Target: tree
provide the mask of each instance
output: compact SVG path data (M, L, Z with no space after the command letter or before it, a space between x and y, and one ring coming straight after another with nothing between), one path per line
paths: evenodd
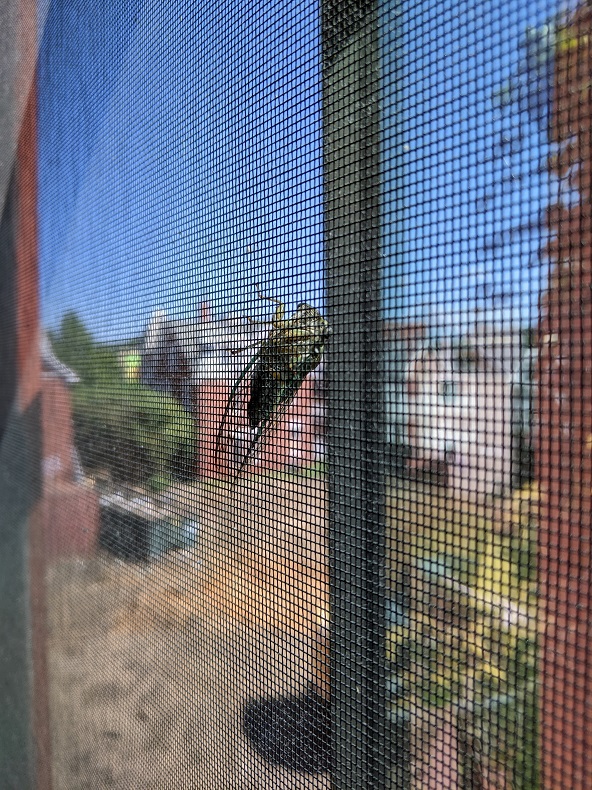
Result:
M55 355L65 364L73 369L79 376L84 384L88 385L107 380L117 380L121 378L117 347L112 345L96 343L92 336L75 312L67 312L61 322L59 332L49 332Z
M89 469L107 469L114 481L148 485L156 489L166 486L174 476L184 476L184 466L188 467L193 451L194 435L192 418L175 399L163 393L154 391L134 381L119 380L89 385L77 385L74 394L74 416L76 441L84 466Z

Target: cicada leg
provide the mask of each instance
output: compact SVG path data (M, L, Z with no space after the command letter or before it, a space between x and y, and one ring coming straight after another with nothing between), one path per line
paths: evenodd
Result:
M262 294L259 285L256 285L256 288L258 296L261 300L269 301L277 305L275 313L271 320L272 321L261 321L253 319L249 317L247 319L250 323L262 325L271 323L272 327L275 329L280 329L284 328L284 325L289 325L289 321L284 319L285 311L285 304L280 300L273 297L269 297Z
M283 302L273 297L269 297L262 294L259 285L255 285L259 299L269 301L277 305L274 317L273 317L271 322L274 328L281 328L284 321L285 310L285 306Z

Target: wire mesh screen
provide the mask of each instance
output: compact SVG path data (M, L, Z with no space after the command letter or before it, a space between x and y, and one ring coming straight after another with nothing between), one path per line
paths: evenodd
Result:
M590 654L592 455L591 9L588 3L396 2L247 3L53 2L31 9L23 0L14 6L29 24L27 46L37 57L34 80L14 79L17 140L4 198L1 233L3 385L0 406L0 491L4 513L2 677L6 702L0 711L0 786L10 788L308 788L420 790L584 790L592 787Z

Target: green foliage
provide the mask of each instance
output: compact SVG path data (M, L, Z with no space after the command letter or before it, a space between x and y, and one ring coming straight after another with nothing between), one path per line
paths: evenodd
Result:
M65 314L61 322L59 332L50 332L50 338L54 352L61 361L76 372L84 385L94 384L108 380L116 380L121 378L121 372L118 360L118 346L96 343L78 316L72 312Z
M484 770L500 771L515 790L536 790L539 782L539 765L536 681L537 677L537 629L538 615L536 593L536 515L540 501L535 485L517 491L503 509L503 522L495 527L489 510L471 512L468 504L441 499L435 490L401 486L390 492L394 525L398 513L417 515L414 533L406 537L404 562L394 550L392 562L402 576L401 568L410 564L410 611L394 606L387 635L387 655L391 669L392 716L421 711L451 708L456 712L459 736L466 739ZM465 556L449 556L450 535L459 535L458 546L464 546ZM471 775L471 758L461 754L461 771Z
M175 399L132 381L119 380L92 385L81 384L74 390L74 414L76 441L84 466L90 469L108 469L114 480L150 485L158 490L164 488L178 469L179 456L190 456L193 445L193 419Z
M73 407L76 443L84 467L89 470L106 470L114 481L145 485L156 491L161 490L169 484L173 476L183 476L183 472L189 468L194 446L194 424L192 418L174 398L164 393L154 391L125 376L118 358L122 347L96 342L76 314L68 312L63 319L58 332L49 335L56 356L78 374L81 380L73 389Z

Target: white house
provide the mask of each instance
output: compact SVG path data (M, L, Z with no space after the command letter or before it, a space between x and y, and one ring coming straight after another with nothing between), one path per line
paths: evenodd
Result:
M516 434L515 391L522 363L521 334L503 334L491 329L480 328L473 335L445 343L439 347L420 351L408 364L406 377L407 385L408 439L412 454L411 467L419 471L437 467L446 471L448 486L462 497L473 498L501 494L511 487Z

